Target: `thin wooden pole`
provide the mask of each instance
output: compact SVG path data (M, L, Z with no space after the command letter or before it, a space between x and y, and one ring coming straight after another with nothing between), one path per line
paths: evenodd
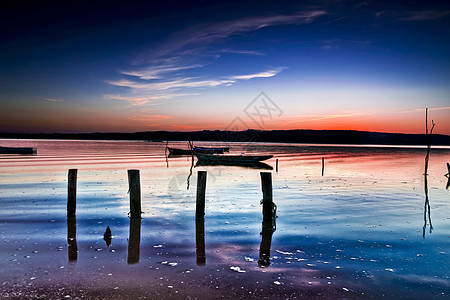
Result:
M278 172L278 159L276 159L276 172Z
M197 184L196 205L196 219L204 219L205 211L205 200L206 184L207 172L205 171L198 171Z
M272 217L273 205L272 184L272 180L271 173L269 172L260 172L262 186L263 200L262 198L263 211L263 220L266 221L272 221L273 215Z
M77 182L77 169L69 169L68 172L68 191L67 212L67 216L70 217L75 217L76 215L76 202Z
M130 217L133 218L140 218L141 216L141 198L140 179L139 170L128 170L129 191L130 195Z
M322 157L322 176L324 176L324 157Z

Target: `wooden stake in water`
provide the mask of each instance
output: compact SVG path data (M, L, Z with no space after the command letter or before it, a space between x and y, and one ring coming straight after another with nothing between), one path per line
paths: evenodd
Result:
M276 172L278 172L278 159L276 159Z
M140 179L139 170L128 170L129 191L130 195L130 217L133 218L140 218L141 216L141 198Z
M322 157L322 176L324 176L324 157Z
M263 220L266 221L272 221L273 215L272 216L273 206L272 184L272 180L271 173L269 172L260 172L262 186L263 200L262 198L263 211Z
M197 184L196 205L196 219L204 219L205 211L205 200L206 184L207 172L205 171L198 171Z
M69 169L68 174L68 190L67 211L67 216L70 217L75 217L76 213L76 205L77 175L77 169Z

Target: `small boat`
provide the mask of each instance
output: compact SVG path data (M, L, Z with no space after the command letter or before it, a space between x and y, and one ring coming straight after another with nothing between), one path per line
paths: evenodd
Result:
M167 148L169 151L169 155L192 155L194 151L186 149L173 148L167 147Z
M184 149L174 148L167 147L169 151L170 154L175 155L190 155L199 153L200 154L222 154L229 151L229 148L216 148L198 147L194 147L193 150L188 149Z
M234 163L253 163L263 161L269 159L273 157L273 155L223 155L201 154L197 154L199 153L195 154L197 158L200 162L204 162L229 163L227 164Z
M0 154L33 154L37 152L38 151L34 148L30 147L0 147Z

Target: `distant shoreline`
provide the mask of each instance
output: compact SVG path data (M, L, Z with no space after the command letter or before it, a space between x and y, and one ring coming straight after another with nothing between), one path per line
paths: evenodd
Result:
M361 145L369 144L384 145L426 145L427 139L425 134L386 133L349 130L259 130L249 129L244 131L231 131L209 130L185 132L169 131L152 131L128 133L102 133L98 132L94 133L0 133L0 139L33 139L94 140L134 140L157 141L187 141L236 142L263 142L286 143L330 144L338 144ZM432 145L450 146L450 136L439 134L433 134L431 141Z

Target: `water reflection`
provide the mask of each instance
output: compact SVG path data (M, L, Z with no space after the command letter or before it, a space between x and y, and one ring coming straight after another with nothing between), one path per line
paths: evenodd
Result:
M68 258L69 262L75 262L77 261L78 249L76 237L76 218L74 217L68 217L67 220L67 232L68 252Z
M139 263L140 249L140 245L141 223L141 218L131 218L130 221L130 230L128 244L128 254L127 263L130 264L135 264Z
M260 267L268 267L270 264L270 254L271 248L272 236L276 229L275 228L272 221L263 221L262 226L262 230L260 234L262 237L260 247L258 265Z
M273 170L273 167L265 163L259 162L242 162L238 163L234 162L222 162L202 161L197 161L195 167L206 166L233 166L246 168L255 169Z
M108 225L104 234L104 240L108 249L109 249L109 247L111 243L112 239L112 234L110 229Z
M204 219L196 219L196 258L197 266L205 266L206 264L205 242L205 232Z
M429 232L431 233L433 229L433 227L431 221L431 214L429 201L428 194L428 185L427 174L424 174L424 184L425 196L424 213L424 217L423 234L423 238L425 238L426 230L428 222L429 224Z

